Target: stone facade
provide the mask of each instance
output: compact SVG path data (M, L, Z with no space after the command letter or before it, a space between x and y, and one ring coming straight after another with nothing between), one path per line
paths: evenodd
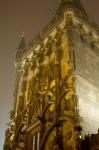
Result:
M98 129L98 133L90 135L88 133L87 137L86 134L84 138L81 142L81 150L99 150L99 131Z
M24 37L22 37L21 41L17 50L15 54L16 58L15 65L15 70L16 74L15 78L14 107L13 111L11 111L11 119L8 130L6 132L4 147L4 150L51 150L49 149L58 150L81 150L81 142L83 139L84 134L89 134L93 133L98 129L99 125L99 112L98 108L99 104L98 100L99 92L99 85L98 81L99 77L99 68L98 70L99 62L99 38L99 34L98 29L89 22L88 17L81 4L78 0L67 0L61 1L60 5L55 17L49 26L36 38L35 42L31 42L27 48Z

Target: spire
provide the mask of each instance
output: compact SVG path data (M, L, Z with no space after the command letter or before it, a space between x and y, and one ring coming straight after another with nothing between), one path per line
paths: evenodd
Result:
M21 40L17 49L24 49L26 47L24 35L24 31L21 36Z
M69 8L80 11L81 12L85 15L87 16L87 15L84 8L83 7L80 1L81 0L59 0L61 5L67 8Z
M16 48L16 53L15 58L16 56L16 61L19 61L22 57L24 54L26 50L26 45L24 35L24 33L22 33L21 38L21 40L17 49Z

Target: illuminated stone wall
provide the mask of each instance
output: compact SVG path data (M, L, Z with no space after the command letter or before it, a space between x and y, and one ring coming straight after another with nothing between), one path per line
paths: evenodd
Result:
M30 150L40 149L45 150L55 149L61 146L60 150L63 149L70 150L68 149L76 150L78 149L77 145L78 141L82 138L81 133L81 129L79 123L78 107L80 112L81 120L81 124L84 134L91 133L95 133L99 127L99 61L99 38L91 26L91 25L86 24L82 17L78 18L72 11L66 11L62 17L49 29L45 35L39 36L31 47L24 54L21 59L17 60L15 64L17 81L16 82L15 101L14 110L14 116L10 125L11 126L8 130L7 139L5 143L10 144L14 147L13 143L20 145L21 141L25 149ZM79 107L77 106L79 101ZM77 100L77 95L79 99Z
M74 49L76 69L77 81L76 83L77 87L77 94L79 98L79 106L81 118L82 119L81 122L83 129L83 133L96 133L98 128L99 128L99 42L99 38L93 29L82 23L81 25L76 25L74 28L73 33Z

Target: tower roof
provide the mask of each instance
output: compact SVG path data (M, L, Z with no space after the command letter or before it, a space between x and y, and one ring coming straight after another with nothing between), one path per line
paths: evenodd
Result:
M80 11L81 12L85 15L87 16L86 12L80 1L81 0L59 0L62 7L69 8Z

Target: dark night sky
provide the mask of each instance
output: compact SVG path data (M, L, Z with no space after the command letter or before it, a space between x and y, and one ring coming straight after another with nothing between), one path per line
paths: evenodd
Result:
M25 31L25 37L27 42L28 42L34 38L37 34L38 33L48 24L55 13L58 7L58 0L0 0L0 150L2 150L3 141L4 137L4 131L6 127L5 124L8 120L8 113L11 109L13 104L13 92L14 86L13 88L14 82L14 55L16 48L17 48L20 41L21 33ZM89 16L92 20L98 24L99 24L99 15L98 17L99 11L99 0L82 0L82 2Z

